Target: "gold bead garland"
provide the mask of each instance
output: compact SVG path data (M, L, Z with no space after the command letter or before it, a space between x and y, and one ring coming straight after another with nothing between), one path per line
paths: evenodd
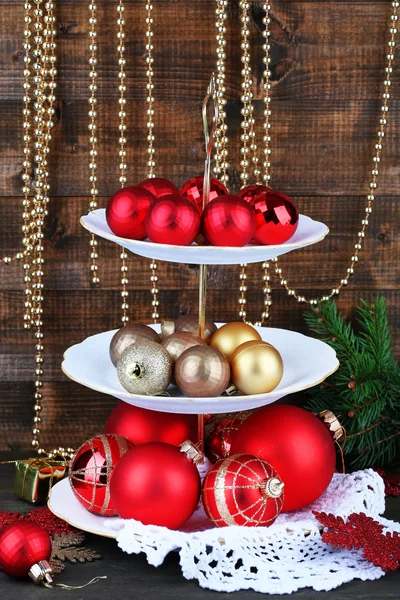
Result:
M228 0L216 0L216 22L217 34L216 38L217 42L216 80L215 80L217 99L219 111L219 121L216 129L214 146L215 148L215 166L213 172L224 185L228 185L229 177L227 170L229 168L228 157L228 149L227 147L228 139L227 135L228 127L225 121L226 117L226 112L225 108L226 104L225 94L226 90L225 86L226 34L226 23L227 17L226 8L228 4Z
M393 0L389 31L390 35L388 44L389 49L385 71L384 89L382 98L381 115L379 122L378 138L375 147L375 152L364 217L361 222L361 228L358 233L350 265L345 276L337 287L332 288L331 292L319 298L307 298L299 293L288 284L278 263L278 258L271 260L274 264L274 271L280 281L281 286L285 288L289 296L295 297L299 303L316 304L320 301L326 301L340 293L342 287L346 286L355 269L369 223L369 219L375 199L375 193L385 134L390 95L391 76L393 69L395 43L395 37L398 32L397 26L399 2ZM242 112L243 118L242 127L244 131L241 137L242 145L241 174L242 188L246 185L249 179L248 168L250 164L247 157L251 153L256 179L258 184L258 161L253 159L256 155L257 147L255 140L255 133L251 128L254 124L252 117L253 111L252 104L251 79L249 66L249 30L248 30L250 2L241 1L239 5L241 10L242 61L244 65L242 72L243 105ZM263 165L264 169L263 182L268 185L270 178L269 172L271 148L270 125L270 70L269 41L270 33L269 29L270 19L269 15L270 7L269 3L264 3L263 8L265 15L263 19L264 28L263 35L265 39L263 46L265 67L263 78L264 103L265 103L263 128L264 156ZM246 311L245 311L247 287L244 283L246 276L246 265L241 263L240 279L239 316L246 321ZM217 28L227 20L226 3L217 0ZM272 303L270 286L264 283L269 280L268 271L264 271L263 280L264 284L263 291L265 295L264 305L270 307ZM225 72L225 52L222 56L219 51L219 40L217 35L217 71ZM264 316L269 311L265 310L262 316L261 323L270 315ZM220 170L214 172L219 176Z

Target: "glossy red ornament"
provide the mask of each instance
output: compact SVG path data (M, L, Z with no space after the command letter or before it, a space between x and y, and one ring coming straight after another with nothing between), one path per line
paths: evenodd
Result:
M69 479L72 491L84 508L93 513L106 517L116 516L116 512L110 499L110 478L113 470L121 458L133 446L130 442L121 436L110 434L103 434L86 441L77 451L72 459L69 474Z
M218 197L208 203L203 213L202 220L202 231L208 242L215 246L233 246L240 247L245 245L253 238L255 231L255 214L250 204L234 195L227 195Z
M130 186L118 190L109 200L106 210L106 221L113 233L118 236L131 239L142 240L146 238L146 232L144 223L146 215L150 206L155 199L155 196L145 189L137 186Z
M264 185L254 184L255 185L250 185L243 188L236 195L247 202L249 202L255 198L259 194L262 192L268 192L272 189Z
M201 215L203 211L203 185L204 179L202 175L198 177L194 177L188 180L182 187L180 191L180 194L186 197L196 205ZM214 178L210 178L210 190L209 201L211 201L219 196L228 194L227 190L221 182Z
M257 244L266 245L282 244L290 239L297 229L299 216L298 211L294 203L289 197L277 192L272 191L270 192L263 192L255 197L249 204L254 208L255 212L256 229L254 239Z
M3 528L0 532L0 566L7 575L11 577L21 578L28 575L32 567L41 561L49 561L51 556L52 546L51 540L49 535L44 528L36 524L25 520L11 523Z
M274 465L285 485L283 512L298 510L310 504L319 498L327 488L335 471L336 459L335 445L331 433L320 419L307 410L295 406L283 405L271 405L258 410L246 419L235 436L231 448L231 453L250 453Z
M179 194L179 189L170 181L164 178L154 178L150 178L143 181L138 186L147 190L155 196L155 198L159 198L166 195L175 194Z
M145 225L147 234L151 241L162 244L181 245L191 245L198 234L200 229L200 216L194 204L184 197L178 194L171 194L162 197L155 201L150 208L146 216Z
M233 525L248 526L268 526L273 523L281 511L283 501L284 487L275 469L268 463L252 455L242 454L218 460L207 474L203 483L202 496L203 505L207 515L216 526L221 527Z
M138 445L150 442L164 442L175 446L179 446L187 439L197 440L197 415L185 414L166 413L148 410L128 404L124 402L120 402L110 415L105 428L105 433L113 433L122 436L135 445Z
M205 452L208 459L213 463L220 459L228 457L230 455L231 447L234 436L239 429L244 420L249 416L250 412L244 412L242 413L236 413L234 417L223 419L211 428L206 438L205 447Z
M121 518L138 520L145 524L164 526L173 529L178 529L190 518L197 506L200 495L200 477L196 466L181 450L172 445L159 442L154 442L134 447L124 456L115 468L111 478L110 492L112 502Z

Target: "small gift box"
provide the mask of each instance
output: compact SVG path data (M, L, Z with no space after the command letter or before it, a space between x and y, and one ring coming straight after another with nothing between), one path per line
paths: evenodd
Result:
M63 479L67 473L68 467L67 462L43 458L31 458L33 459L21 460L16 461L16 469L13 490L14 495L31 503L36 504L46 504L52 485Z

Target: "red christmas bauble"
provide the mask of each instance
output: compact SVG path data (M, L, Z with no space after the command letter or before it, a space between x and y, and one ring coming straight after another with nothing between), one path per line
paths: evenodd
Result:
M235 436L231 448L231 453L250 453L274 465L285 485L283 513L303 508L318 499L327 488L335 471L336 457L334 442L328 428L312 413L302 408L286 405L270 405L259 410L248 417Z
M196 205L201 215L203 208L203 185L204 179L202 175L198 177L194 177L188 180L182 187L180 191L180 194L186 197ZM219 196L228 194L227 190L221 182L214 178L210 178L210 190L209 201L211 201Z
M200 216L194 204L184 197L178 194L171 194L162 197L155 201L150 208L147 214L145 223L147 234L151 241L162 244L183 245L191 245L198 234L200 229Z
M111 478L110 492L112 502L119 516L126 519L135 519L145 524L164 526L173 529L178 529L190 518L197 506L200 495L200 477L196 466L181 450L172 445L159 442L154 442L134 447L123 457L115 468Z
M112 433L122 436L128 440L134 445L138 445L150 442L164 442L176 446L178 446L188 439L197 440L197 415L186 414L164 413L145 409L128 404L124 402L120 402L110 415L105 428L105 433Z
M118 190L109 200L106 210L106 219L107 223L114 234L125 238L141 240L146 239L146 232L144 223L146 215L150 206L155 199L155 196L145 189L138 186L130 186Z
M283 194L272 191L270 192L263 192L253 198L250 204L254 209L255 213L256 230L254 237L255 242L262 245L267 245L282 244L291 238L297 229L299 217L298 211L293 201L288 197Z
M77 451L72 459L69 474L70 485L74 494L82 505L90 512L107 517L115 516L116 512L110 499L110 478L114 468L121 458L133 445L122 436L110 434L103 434L86 441Z
M216 526L221 527L232 525L249 526L268 526L273 523L281 511L283 502L283 485L275 469L268 463L252 455L244 454L239 454L217 461L207 474L203 483L202 496L203 505L207 515Z
M264 185L254 184L255 185L250 185L243 188L236 195L247 202L250 202L256 196L262 192L268 192L272 189Z
M232 442L236 433L245 419L249 416L250 412L245 412L241 413L237 413L234 417L223 419L211 428L206 438L205 449L205 453L208 459L213 463L220 459L228 457L230 454Z
M172 194L179 194L179 189L172 182L164 178L154 178L150 178L143 181L138 186L147 190L151 193L157 198L167 195Z
M208 203L203 213L202 220L202 231L208 242L215 246L233 246L240 247L245 245L253 238L255 231L255 214L253 209L248 203L234 195L227 195L218 197Z
M11 577L21 578L27 576L32 566L41 561L49 561L51 556L52 544L49 535L44 528L32 522L26 520L22 520L11 523L3 528L0 532L0 566L7 575Z

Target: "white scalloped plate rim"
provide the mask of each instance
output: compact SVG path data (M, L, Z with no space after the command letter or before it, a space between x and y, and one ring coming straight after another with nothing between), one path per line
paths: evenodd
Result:
M304 215L299 215L299 225L295 233L289 241L279 245L254 245L250 244L243 247L201 246L194 244L190 246L183 246L154 243L148 240L142 241L119 237L112 233L106 222L105 209L97 209L81 217L80 222L82 226L90 232L119 245L140 256L179 263L200 264L234 264L258 262L271 259L297 249L303 248L317 243L323 240L329 232L329 228L324 224Z
M98 364L99 359L103 361L104 368L99 370L103 377L105 370L112 370L112 377L116 378L116 371L109 358L109 344L112 336L117 330L105 332L88 337L82 342L70 347L64 354L64 359L61 366L63 373L72 380L86 387L105 394L113 396L128 403L145 408L162 412L175 412L185 414L210 413L214 414L228 412L232 412L256 408L272 403L287 395L304 390L319 384L336 371L339 365L335 351L322 341L288 330L265 327L256 327L262 338L267 341L271 341L283 355L285 365L286 344L279 348L275 337L281 335L296 341L305 362L308 358L307 353L312 345L314 350L313 354L321 363L314 377L302 385L287 387L280 387L281 383L270 393L254 395L221 396L214 398L207 397L191 398L183 396L157 396L133 395L124 390L116 379L116 387L108 386L96 381L90 376L87 380L80 372L87 356L97 352L97 359L93 361ZM160 331L160 325L150 325L155 331ZM322 362L326 363L326 367L322 367Z

